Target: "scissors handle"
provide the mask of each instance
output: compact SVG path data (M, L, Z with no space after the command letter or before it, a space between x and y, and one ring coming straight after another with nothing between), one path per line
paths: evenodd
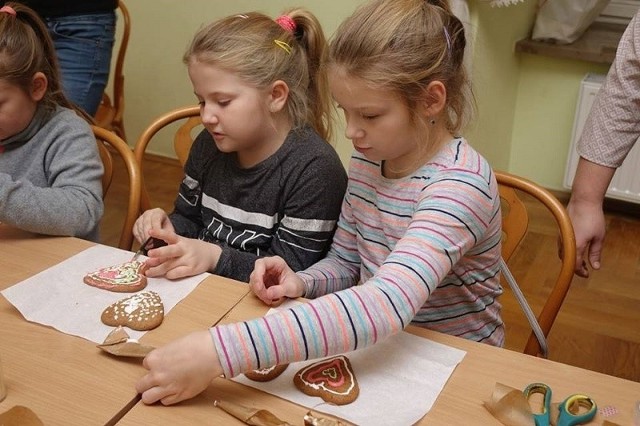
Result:
M529 400L531 395L538 393L543 395L542 405L533 415L536 426L550 426L550 408L552 392L551 388L547 385L543 383L531 383L525 388L523 392L526 399Z
M597 405L593 399L586 395L580 394L574 394L565 399L559 406L559 414L557 426L572 426L587 423L595 417L597 409ZM581 413L580 410L581 407L588 411Z

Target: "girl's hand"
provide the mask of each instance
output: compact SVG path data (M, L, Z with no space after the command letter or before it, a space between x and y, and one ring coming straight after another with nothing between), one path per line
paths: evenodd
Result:
M218 245L195 239L182 237L171 230L163 230L153 229L149 231L149 235L155 238L165 241L168 245L149 250L147 254L149 258L146 262L148 268L145 274L149 277L153 277L164 276L169 279L176 279L184 277L191 276L214 269L217 264L222 250Z
M159 400L164 405L170 405L195 396L207 388L213 379L223 374L221 366L209 331L200 331L187 335L149 353L143 361L143 366L149 371L135 385L136 391L142 394L142 401L146 404L151 404Z
M301 278L297 276L281 257L276 256L257 259L253 272L251 273L249 283L252 291L258 297L267 305L272 305L279 304L284 297L295 298L304 295L304 284Z
M174 232L174 228L165 211L159 208L155 208L146 211L135 221L133 228L133 234L137 241L141 244L148 239L150 229L160 229Z

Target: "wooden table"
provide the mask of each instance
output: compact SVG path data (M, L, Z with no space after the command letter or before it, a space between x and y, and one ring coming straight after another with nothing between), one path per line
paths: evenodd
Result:
M551 386L554 393L553 402L558 402L573 393L584 392L594 398L600 408L615 407L617 415L605 418L620 425L632 425L634 404L640 399L640 383L630 381L466 340L410 326L407 331L444 344L464 350L468 353L455 370L432 409L418 424L423 425L501 425L483 406L483 402L489 400L497 381L520 390L532 382L541 381ZM186 424L212 424L239 425L243 424L213 406L213 401L217 399L224 400L252 407L266 408L280 418L294 425L302 425L302 418L309 409L229 380L218 379L204 393L193 399L175 406L167 407L157 404L149 406L139 402L123 417L119 425L135 425L146 424L163 425ZM222 319L221 324L262 316L268 309L253 295L248 295ZM600 412L590 424L600 425L605 419Z
M132 385L144 373L139 361L115 358L98 350L92 342L62 333L47 327L27 322L13 306L0 296L0 351L9 395L0 405L0 413L16 405L24 405L32 409L47 425L104 424L133 425L217 424L232 425L241 423L213 406L213 401L219 399L244 405L265 408L292 424L299 425L308 409L229 380L218 379L204 393L193 399L168 408L158 404L148 406L141 403ZM553 388L555 402L574 392L584 392L593 397L601 408L613 407L618 413L607 419L621 425L632 425L633 406L640 397L640 383L633 382L409 326L409 332L467 351L467 355L455 370L432 409L419 423L426 425L496 425L500 424L483 408L483 402L489 399L497 381L518 389L533 381L544 381ZM145 344L158 345L196 329L201 329L217 323L226 323L262 316L268 309L248 292L248 286L212 275L201 283L192 293L169 312L162 326L146 334L141 340ZM72 238L38 237L0 225L0 289L4 289L89 247L92 243ZM599 414L591 424L600 425L606 418Z
M138 359L117 358L100 351L93 342L63 333L48 327L26 321L19 312L4 297L0 297L0 351L8 393L6 399L0 403L0 413L16 405L23 405L33 410L46 425L64 425L113 424L139 400L134 388L135 381L145 372ZM248 285L215 276L211 276L198 285L194 291L170 311L160 327L145 334L140 342L150 345L159 345L194 330L207 328L219 320L249 292ZM0 224L0 290L9 287L93 245L93 243L78 239L35 236Z

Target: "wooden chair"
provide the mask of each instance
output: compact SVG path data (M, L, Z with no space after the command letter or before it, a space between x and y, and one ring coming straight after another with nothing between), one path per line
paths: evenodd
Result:
M132 232L133 226L139 214L140 208L140 201L142 186L142 174L131 149L126 142L113 132L97 126L92 126L104 167L104 172L102 180L103 192L103 198L105 198L113 180L114 161L113 154L116 153L120 155L123 160L128 173L129 183L129 194L126 214L118 246L120 249L130 250L133 242L133 236Z
M103 95L101 102L94 118L97 125L106 129L114 131L119 136L126 141L125 129L123 124L124 106L124 76L123 72L124 62L130 34L130 29L131 25L129 12L123 0L118 0L118 8L124 24L116 61L113 77L113 93L111 98L106 92Z
M567 212L563 205L548 191L531 181L505 172L495 172L502 204L502 228L503 232L502 249L503 260L502 265L503 278L512 288L530 322L537 319L540 329L537 336L534 325L523 352L532 355L547 357L547 351L546 339L569 289L573 277L576 253L576 244L573 228ZM563 255L560 271L548 297L537 317L531 311L508 268L506 264L522 241L527 233L529 218L527 208L516 191L521 191L531 196L544 205L553 216L558 226L562 242L561 247Z
M174 123L185 120L178 128L174 136L173 146L178 159L183 168L186 163L193 140L192 132L195 127L201 125L200 112L200 106L195 106L183 107L169 112L155 119L144 131L136 143L134 150L134 154L139 167L144 171L143 165L145 152L150 142L159 131ZM147 189L143 183L141 202L140 208L142 213L152 207Z

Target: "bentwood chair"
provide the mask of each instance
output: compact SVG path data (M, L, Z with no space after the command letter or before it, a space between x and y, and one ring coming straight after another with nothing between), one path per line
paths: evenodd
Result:
M533 330L530 334L523 352L531 355L547 357L548 351L546 339L557 316L569 289L573 277L576 253L576 244L573 228L567 212L563 205L548 191L531 181L505 172L496 172L502 206L502 229L503 233L502 246L502 275L503 281L508 283L530 322ZM529 222L529 212L519 193L523 193L533 198L549 211L557 224L561 245L560 249L563 254L559 271L546 299L540 303L541 307L537 316L533 313L506 264L510 259L527 234ZM537 287L542 288L545 283L539 282ZM538 330L536 324L540 325Z
M106 129L113 131L126 141L125 130L123 120L125 103L124 96L124 75L123 70L125 57L128 45L131 27L130 17L129 12L123 0L118 0L118 7L123 23L123 28L119 46L113 77L113 92L111 96L105 91L98 109L94 118L97 125Z
M97 126L92 126L104 168L104 172L102 180L103 192L103 198L106 197L107 193L113 182L114 158L113 154L118 154L124 162L128 175L129 196L126 206L126 213L119 241L118 247L127 250L131 249L133 241L132 229L140 210L140 201L142 185L142 174L131 149L125 141L113 132Z
M194 139L194 129L201 126L200 111L200 106L194 106L182 107L164 114L156 119L145 129L136 143L134 150L134 154L137 162L144 174L144 157L149 144L160 131L174 124L178 126L173 137L173 147L179 162L183 168L188 158L190 149ZM143 182L140 208L142 213L152 207L148 191Z

